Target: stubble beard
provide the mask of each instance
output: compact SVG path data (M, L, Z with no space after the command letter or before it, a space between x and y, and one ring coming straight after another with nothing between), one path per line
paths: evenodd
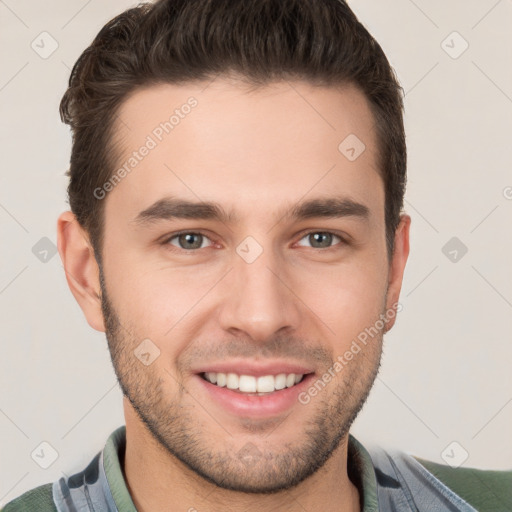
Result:
M297 404L292 414L297 425L302 410L309 419L302 424L299 441L277 444L271 440L287 422L287 418L274 420L277 425L256 424L253 420L241 418L240 427L247 433L253 432L251 441L239 442L220 427L212 416L202 421L194 412L204 417L204 408L209 409L208 404L198 405L188 397L185 387L176 383L177 379L169 374L157 375L157 365L144 366L134 355L134 350L141 341L124 328L107 294L103 274L100 269L101 300L107 339L114 370L122 391L153 438L161 447L199 476L220 488L251 494L271 494L294 488L323 467L339 446L365 403L379 371L382 351L382 334L376 338L351 361L341 371L341 379L333 380L306 405ZM212 442L212 424L225 437L220 442ZM173 397L169 398L169 384L178 388ZM308 411L308 407L316 407L314 416Z

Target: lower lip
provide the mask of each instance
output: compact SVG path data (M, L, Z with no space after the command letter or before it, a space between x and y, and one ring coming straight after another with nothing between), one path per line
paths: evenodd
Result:
M207 381L197 374L196 377L210 397L223 407L227 411L238 416L254 418L271 417L285 412L298 402L298 395L305 390L309 385L315 374L309 374L304 376L301 382L291 387L275 391L266 395L259 396L246 394L231 390L225 387L220 387Z

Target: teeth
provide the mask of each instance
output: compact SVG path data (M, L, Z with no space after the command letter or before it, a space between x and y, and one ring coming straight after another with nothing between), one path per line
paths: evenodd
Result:
M239 378L237 374L232 373L228 373L226 377L226 387L233 390L238 389L239 385Z
M273 392L275 389L275 380L274 376L270 375L266 375L268 376L264 376L258 377L257 382L257 391L260 392ZM240 391L245 391L245 390L240 387Z
M206 378L212 383L216 383L217 381L217 374L213 372L209 373L206 373Z
M216 383L219 387L224 387L226 384L226 374L222 373L218 373L210 372L209 375L212 376L212 375L216 376ZM213 379L209 382L215 383L214 381L215 379Z
M291 387L300 382L303 378L304 374L286 374L282 373L277 375L269 375L258 377L247 375L240 375L233 373L207 372L203 374L205 379L211 383L221 387L225 386L229 389L247 393L268 393L283 389L287 387Z
M287 377L286 379L286 374L280 374L275 377L275 389L278 390L284 389L286 387Z
M256 392L257 390L257 381L255 377L246 375L241 375L239 378L239 382L238 389L243 392Z

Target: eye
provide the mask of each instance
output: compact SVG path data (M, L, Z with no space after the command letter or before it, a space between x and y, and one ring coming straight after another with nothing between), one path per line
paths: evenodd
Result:
M172 246L185 251L191 251L205 248L212 245L211 240L204 234L197 232L181 232L173 235L164 240L163 244ZM306 239L310 243L309 247L316 249L329 249L335 247L336 243L336 239L343 244L347 242L340 236L328 231L312 231L302 236L301 241Z
M200 233L194 232L184 232L172 236L165 241L165 244L169 244L180 249L187 250L201 249L209 245L203 245L204 240L205 241L210 239L204 235ZM177 240L178 246L171 242L175 239Z
M333 247L332 243L334 239L338 239L339 241L344 242L342 238L334 233L321 231L314 231L306 234L301 240L307 239L311 243L310 247L314 248L323 249L328 249Z

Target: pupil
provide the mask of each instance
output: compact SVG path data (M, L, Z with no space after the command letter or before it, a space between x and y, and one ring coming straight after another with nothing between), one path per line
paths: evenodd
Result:
M314 244L318 244L322 245L322 241L324 242L330 242L331 234L327 233L315 233L311 235L314 240ZM186 241L185 245L191 245L195 248L200 247L201 243L200 242L198 246L197 240L195 244L194 244L193 240L196 236L200 237L201 235L194 234L190 234L180 235ZM328 243L327 246L330 244Z
M198 244L196 240L196 243L194 243L194 237L198 237L202 235L192 234L188 233L190 234L181 235L182 239L182 242L184 239L185 243L184 245L188 245L189 249L192 245L192 248L197 248L201 246L201 243Z
M321 244L322 242L322 238L325 238L329 243L330 239L329 237L332 236L328 233L314 233L313 236L315 240L315 243L319 242ZM329 245L328 243L327 246Z

